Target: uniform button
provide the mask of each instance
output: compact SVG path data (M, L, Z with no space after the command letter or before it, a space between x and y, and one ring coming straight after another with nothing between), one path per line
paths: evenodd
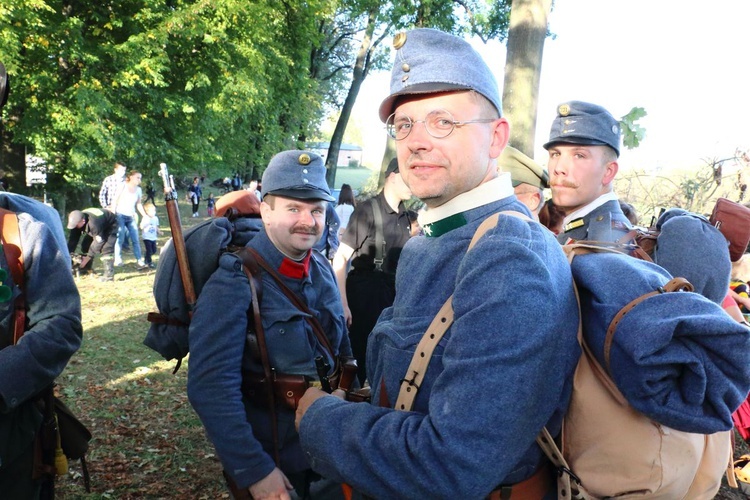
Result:
M10 402L10 406L13 408L17 406L18 403L17 398L12 398Z
M280 334L284 335L285 333L285 329L281 328L280 327L279 332Z
M603 220L603 216L601 215L599 216L598 216L596 220L598 221L596 222L601 222Z
M303 180L303 184L304 182L305 184L309 183L308 179L304 178Z
M302 170L303 174L307 174L308 172L308 170L306 169L304 169Z
M241 271L242 269L242 263L238 261L239 262L235 262L233 266L235 271Z

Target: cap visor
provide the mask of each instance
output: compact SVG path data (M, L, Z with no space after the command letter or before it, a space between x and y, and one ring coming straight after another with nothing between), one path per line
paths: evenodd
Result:
M273 195L297 199L312 200L322 200L332 202L336 200L330 194L318 189L291 189L287 190L277 190L272 192L268 192L265 196L269 195Z
M564 140L560 139L557 139L544 144L542 148L548 149L553 146L557 144L567 144L590 145L601 145L610 146L606 142L600 141L595 139L571 136L570 137L566 136Z
M401 90L388 96L381 104L379 108L379 117L384 124L388 118L393 112L395 102L398 97L415 94L425 94L463 90L471 90L471 88L466 86L441 82L429 82L416 84L405 87Z

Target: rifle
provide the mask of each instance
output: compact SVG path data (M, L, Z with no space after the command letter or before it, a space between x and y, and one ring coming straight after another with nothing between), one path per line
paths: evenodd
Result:
M164 186L165 204L172 236L172 241L174 248L189 314L192 318L192 312L197 300L189 264L177 201L177 194L174 185L174 180L173 176L169 175L166 163L160 163L160 173ZM172 373L176 373L181 365L181 359L179 359Z

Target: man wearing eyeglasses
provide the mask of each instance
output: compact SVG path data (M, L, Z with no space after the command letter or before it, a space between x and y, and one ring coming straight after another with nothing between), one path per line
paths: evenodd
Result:
M379 114L396 143L400 171L408 187L428 208L418 219L426 236L409 239L402 253L396 277L396 298L393 306L382 313L368 341L368 376L372 389L372 405L352 403L316 390L308 390L296 413L302 446L314 469L327 476L345 481L357 490L376 498L485 498L492 493L498 498L555 498L552 475L535 438L544 426L554 435L559 432L571 391L572 374L580 352L576 341L578 314L569 266L555 237L539 223L504 213L470 251L467 246L482 221L503 211L530 212L514 195L510 174L497 172L497 160L508 141L509 123L502 117L499 90L488 66L466 41L432 29L417 29L394 37L395 57L390 93L381 104ZM407 368L426 351L417 347L433 320L438 324L453 320L429 356L429 364L417 374ZM401 407L401 395L415 395L413 405ZM451 313L437 314L451 296Z

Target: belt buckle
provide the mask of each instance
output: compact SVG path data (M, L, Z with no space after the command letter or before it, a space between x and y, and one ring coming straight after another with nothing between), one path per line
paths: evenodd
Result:
M309 387L314 387L320 389L322 389L322 383L318 380L310 380L309 383Z

